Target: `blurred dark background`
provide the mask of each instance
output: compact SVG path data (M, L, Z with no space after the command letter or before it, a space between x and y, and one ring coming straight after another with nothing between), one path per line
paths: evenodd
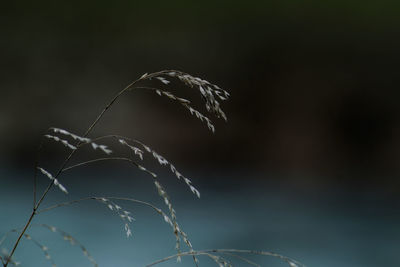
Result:
M154 94L138 91L126 95L113 107L93 134L116 133L139 138L158 150L169 159L198 177L204 188L217 180L251 184L260 189L260 183L272 183L274 195L289 188L290 194L302 194L313 204L326 194L330 200L321 205L345 207L353 202L355 210L366 209L366 213L373 217L378 214L366 208L372 205L386 216L379 227L384 228L398 219L400 160L400 75L400 15L400 2L396 1L202 1L10 1L2 4L0 11L0 84L1 92L0 119L0 166L10 169L32 169L40 136L51 125L82 134L109 99L122 88L144 73L167 69L178 69L203 78L219 85L231 93L231 99L223 105L228 117L228 124L214 119L217 133L211 134L204 125L179 106ZM189 91L175 80L170 88L178 94L198 99L198 93ZM46 156L51 160L61 151L49 146ZM399 231L387 235L395 240L399 238ZM332 205L330 201L339 198L344 203ZM204 112L200 98L195 104ZM221 190L231 190L220 185ZM339 266L360 266L343 264Z
M205 1L197 2L175 1L113 1L79 2L20 1L13 3L4 3L1 12L1 38L0 85L2 94L0 137L2 159L24 165L30 164L39 135L51 125L81 133L95 117L107 100L131 81L144 73L167 69L179 69L212 81L231 92L232 98L225 106L229 119L229 124L217 123L217 134L213 136L198 122L193 120L180 107L147 92L138 92L126 97L109 115L109 121L100 129L144 138L164 150L193 166L200 161L213 165L239 165L249 168L295 173L322 174L328 179L354 179L393 186L398 180L392 178L399 174L400 133L398 97L400 51L398 2L394 1L275 1ZM371 177L379 173L379 180Z

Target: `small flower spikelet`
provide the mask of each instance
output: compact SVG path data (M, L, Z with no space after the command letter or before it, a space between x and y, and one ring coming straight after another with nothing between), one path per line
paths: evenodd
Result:
M188 178L184 176L177 170L175 166L158 153L143 143L137 140L133 139L123 138L121 137L117 139L119 143L130 148L130 149L135 152L133 153L139 156L142 161L143 157L144 151L152 155L154 159L156 159L160 165L164 166L168 166L169 165L171 171L178 179L182 179L186 184L192 192L194 194L199 198L200 198L200 193L192 184L191 180ZM129 144L127 141L135 142L143 148L143 150ZM139 169L143 168L145 167L143 167L139 165ZM154 178L157 175L153 175Z
M46 175L49 179L53 181L54 185L58 187L60 190L66 194L68 194L68 192L66 188L55 178L47 171L40 167L36 167L41 171L42 174Z
M140 78L141 80L150 79L154 78L160 81L165 85L167 85L171 82L165 78L170 77L178 79L190 88L194 88L198 89L205 103L206 108L208 112L215 114L219 118L223 118L226 122L227 118L222 108L219 101L226 101L229 97L229 93L216 85L202 79L180 71L172 70L167 70L149 74L145 74ZM147 89L151 89L155 90L157 94L161 96L163 95L173 100L177 101L190 111L191 114L195 116L202 121L206 122L209 129L213 132L216 130L210 119L202 114L191 106L189 101L185 99L178 97L167 91L155 88L151 88L147 87Z
M110 200L106 198L94 198L105 205L112 211L116 213L121 219L124 223L124 229L126 233L127 237L128 237L132 236L132 232L130 226L130 222L131 224L134 220L134 219L130 214L130 212L123 209L121 207Z
M177 78L181 81L188 86L192 88L198 88L199 91L206 103L206 107L208 112L214 113L217 117L221 117L225 120L228 120L225 114L221 109L219 101L217 99L224 101L229 98L229 93L216 85L209 82L198 77L195 77L189 74L183 72L177 71L166 71L161 73L158 77L162 77L161 75L169 76L172 77Z
M51 135L46 134L46 135L43 136L49 139L51 139L57 142L60 142L65 146L72 150L76 150L77 149L76 146L73 145L68 142L67 140L61 139L59 137Z
M232 264L230 263L224 258L220 256L211 254L209 253L205 254L210 258L215 261L214 262L218 264L219 267L232 267Z
M53 127L53 128L50 129L55 133L59 133L63 135L65 135L71 137L75 140L79 141L83 143L90 143L91 141L91 139L82 137L75 134L69 132L63 129Z
M105 145L100 145L96 143L95 143L89 138L79 136L75 134L69 132L63 129L57 128L51 128L51 130L55 133L57 133L70 137L75 140L81 143L91 144L92 148L95 150L99 149L100 150L104 153L108 155L112 154L112 150L110 149ZM61 142L66 146L73 150L77 149L77 147L69 144L66 140L63 140L56 136L49 135L45 135L45 137Z
M186 108L191 114L195 116L203 122L206 122L208 128L214 133L215 131L215 127L210 119L194 108L190 105L190 101L183 98L178 97L167 91L156 89L155 91L158 95L163 96L165 96L172 100L179 102L182 106Z
M102 151L106 154L108 155L112 153L112 150L108 149L109 148L105 145L99 145L93 142L92 141L91 145L94 150L98 149Z
M143 151L140 149L127 143L124 139L118 139L119 143L130 148L134 153L135 155L139 156L140 159L143 160Z
M171 82L166 79L162 77L154 77L157 79L162 82L162 83L167 85L168 84Z
M187 234L181 230L177 222L176 213L176 212L173 207L169 197L167 193L161 184L156 180L154 180L154 183L157 189L158 193L163 199L170 212L171 218L170 218L164 213L160 210L156 210L162 215L163 215L164 220L169 224L170 224L173 229L176 239L176 249L180 254L180 235L188 247L189 247L190 251L193 251L193 247L187 236ZM196 264L197 264L198 260L194 255L193 258ZM176 258L179 262L180 258L180 257Z
M156 180L154 180L154 183L157 189L158 193L163 199L165 204L168 208L170 212L171 218L172 219L171 221L174 229L174 233L176 237L176 248L179 252L180 250L180 239L177 222L176 221L176 213L174 209L167 193L161 184ZM164 220L167 220L166 216L165 218L164 216Z

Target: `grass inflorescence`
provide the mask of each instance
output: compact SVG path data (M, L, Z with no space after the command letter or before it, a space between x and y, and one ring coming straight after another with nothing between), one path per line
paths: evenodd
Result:
M28 233L31 226L40 226L60 235L72 245L78 246L93 266L98 266L98 264L89 252L76 238L59 228L45 224L32 224L33 219L43 213L66 206L78 204L84 201L95 201L111 211L116 216L120 218L127 237L133 236L131 225L135 220L130 211L125 208L122 202L128 202L146 206L155 211L170 226L175 237L177 254L156 261L146 266L152 266L173 259L180 261L181 257L188 256L192 257L194 265L199 266L198 257L203 256L209 257L220 267L234 266L231 259L236 258L249 265L261 266L242 255L256 254L260 255L278 257L292 267L299 267L304 265L294 260L271 252L229 249L195 250L188 236L182 229L177 220L177 215L169 194L158 178L156 173L143 165L143 159L148 156L163 166L167 167L177 179L183 182L196 197L200 198L200 193L189 178L184 175L169 161L159 153L143 142L133 138L112 134L101 136L92 136L93 129L100 122L104 115L116 102L125 93L137 90L150 90L162 97L166 97L184 107L191 115L205 123L210 131L215 132L215 127L211 119L194 107L191 101L171 93L166 88L172 84L172 80L180 81L188 88L197 90L204 102L205 109L208 113L226 121L227 117L221 107L221 103L229 99L229 93L218 86L205 80L180 71L172 70L165 70L157 72L144 74L116 94L103 109L94 121L82 135L76 134L71 131L60 128L50 127L43 136L38 153L40 155L44 146L51 142L62 145L70 152L56 171L49 171L49 167L41 165L39 155L36 161L35 171L33 179L33 206L32 211L23 228L10 230L0 240L1 255L0 259L3 267L11 265L17 266L21 263L14 258L14 254L22 240L28 240L34 243L53 267L57 266L47 247L35 237ZM51 206L43 207L46 198L54 187L66 194L74 188L67 188L60 182L64 173L69 170L104 161L122 161L146 173L152 181L158 194L164 202L166 211L146 201L126 197L102 196L89 196L79 199L59 203ZM93 157L74 164L70 163L76 152L87 147L93 151ZM37 192L37 180L43 175L50 180L43 192ZM11 248L4 248L4 242L12 232L18 236ZM119 154L117 146L121 146L131 152L128 157ZM160 85L152 88L145 83L154 79ZM101 142L108 139L114 141L106 145ZM186 246L188 250L184 250L182 246Z

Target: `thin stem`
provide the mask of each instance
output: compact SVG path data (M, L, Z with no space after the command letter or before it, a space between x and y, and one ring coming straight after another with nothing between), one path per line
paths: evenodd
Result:
M10 254L7 258L6 263L5 261L4 267L8 267L7 266L11 259L22 237L23 236L35 215L35 209L34 209L31 214L28 220L20 234Z
M84 198L83 198L71 201L60 203L49 207L44 209L37 212L37 214L49 211L60 207L67 206L88 200L98 200L102 198L110 199L115 200L119 200L128 201L144 205L149 207L153 209L158 213L163 215L167 215L161 211L162 210L158 208L154 205L148 202L142 201L136 199L120 197L86 197Z
M215 252L213 251L192 251L190 252L186 252L180 253L173 255L169 256L154 262L145 266L146 267L150 267L159 264L163 262L165 262L174 258L177 258L182 256L195 255L203 255L210 252Z
M260 267L262 266L246 258L239 255L233 254L234 253L224 252L220 252L220 254L222 254L237 258L249 264L250 265L257 266L255 267Z
M136 167L142 171L143 171L152 176L153 178L157 176L156 174L146 169L133 160L129 158L121 157L109 157L107 158L100 158L83 162L73 165L69 167L64 168L62 171L63 172L70 170L74 168L92 163L103 161L114 160L126 161L131 163L136 166Z
M67 167L62 170L62 172L64 172L72 169L78 167L86 165L97 162L104 161L114 160L127 161L132 163L137 166L139 166L140 165L131 159L123 157L107 157L105 158L99 158L83 162Z
M292 265L289 266L300 266L304 267L306 266L290 258L281 255L276 253L264 251L245 250L235 249L211 249L207 250L193 251L185 252L169 256L154 262L150 264L145 266L146 267L154 266L155 265L178 257L192 255L201 255L213 253L227 254L228 253L243 253L259 255L276 257L279 258L288 263ZM297 264L295 265L292 264Z
M146 86L137 86L135 87L130 89L130 90L137 89L145 89L154 91L161 90L158 88Z
M124 139L128 140L129 141L137 142L139 141L130 138L126 138L128 137L117 135L111 134L109 135L108 135L97 137L93 139L92 140L92 141L96 141L109 138ZM84 145L86 144L81 144Z
M111 134L109 135L108 135L97 137L93 139L92 140L92 141L96 141L109 138L122 139L132 142L136 143L142 146L146 146L145 144L138 140L123 136L119 135ZM79 146L83 146L87 144L88 143L84 143Z
M33 209L35 208L36 204L37 184L37 180L38 168L37 168L39 164L40 156L41 151L42 151L44 140L43 136L42 136L39 147L38 146L37 152L35 165L34 169L33 187Z
M138 200L130 198L120 197L106 197L107 199L120 200L133 202L147 206L155 210L157 213L168 217L162 210L158 208L154 205L148 202Z
M49 207L41 210L37 211L37 215L38 214L52 210L59 207L68 206L77 203L87 200L93 200L97 198L93 197L86 197L84 198L83 198L71 201L60 203Z

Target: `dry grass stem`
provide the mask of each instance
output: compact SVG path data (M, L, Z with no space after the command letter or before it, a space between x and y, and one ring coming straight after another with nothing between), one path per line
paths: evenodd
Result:
M105 161L122 161L129 162L139 169L140 170L145 172L153 177L157 177L157 175L155 173L148 170L133 160L129 158L121 157L108 157L106 158L99 158L82 162L78 163L68 167L66 167L61 171L64 172L82 166L88 165L94 163Z
M257 263L246 258L239 255L234 254L232 253L224 252L220 252L220 254L229 256L235 258L239 259L248 264L253 266L260 267L262 266L258 264Z
M94 129L102 119L104 115L117 101L123 95L128 91L145 90L151 90L160 96L165 97L182 106L198 119L206 123L207 127L214 133L215 127L211 120L192 105L191 101L170 92L165 88L172 85L173 80L183 83L186 87L196 90L204 102L206 111L226 121L227 118L220 104L229 98L229 93L218 86L205 80L181 71L173 70L165 70L157 72L144 74L117 93L105 106L83 134L79 135L63 129L53 127L48 129L41 139L35 164L35 171L33 179L33 206L32 211L25 224L19 231L15 229L8 232L0 239L0 249L11 232L17 233L18 236L10 251L3 249L0 258L3 267L7 267L10 264L16 266L20 264L13 257L22 239L26 239L31 241L40 248L46 259L55 267L57 267L49 253L49 249L27 232L33 220L38 215L62 207L80 203L87 200L92 200L99 202L107 208L122 221L124 230L127 237L132 236L131 224L135 221L130 211L120 206L117 202L124 201L147 206L154 210L172 228L175 239L177 254L162 259L147 265L149 267L173 259L179 260L184 256L192 256L195 266L198 266L198 256L205 256L210 258L220 267L230 267L234 265L229 258L236 258L250 265L261 266L241 254L245 253L276 257L284 261L291 267L305 267L293 259L270 252L229 249L201 250L195 251L187 235L178 224L176 212L169 195L164 187L157 178L157 174L138 163L144 160L144 156L149 156L159 164L168 168L176 178L184 182L194 195L200 198L200 191L194 187L190 179L186 177L171 163L167 159L144 143L138 140L118 135L107 135L95 138L90 136ZM60 176L68 171L79 167L107 161L114 161L127 162L150 175L158 194L166 206L168 213L148 202L132 198L114 197L86 197L53 205L46 208L40 208L50 191L54 186L66 194L68 193L67 188L60 183ZM69 149L67 156L56 171L51 173L44 168L40 166L40 155L47 141L58 143ZM68 233L58 228L45 224L36 224L58 234L72 245L78 245L82 252L94 267L98 267L97 263L84 246ZM75 153L85 146L92 152L99 151L104 157L97 157L72 164ZM37 196L37 176L39 172L51 180L41 194ZM123 156L118 153L117 145L122 146L129 150L130 156ZM109 147L98 141L109 138L115 141ZM185 244L189 251L181 252L181 243ZM157 86L148 86L149 81Z
M305 265L295 260L285 256L276 253L264 251L247 250L233 249L211 249L207 250L191 251L173 255L164 258L145 266L150 267L156 265L160 263L165 262L178 257L198 255L202 255L209 254L213 255L218 254L250 254L275 257L280 259L287 263L289 267L306 267ZM246 262L253 266L255 263L247 259L250 262ZM221 264L221 262L216 261L217 264ZM240 256L242 260L246 258ZM236 258L239 255L235 255ZM225 267L226 265L221 265ZM228 267L232 265L227 265Z

